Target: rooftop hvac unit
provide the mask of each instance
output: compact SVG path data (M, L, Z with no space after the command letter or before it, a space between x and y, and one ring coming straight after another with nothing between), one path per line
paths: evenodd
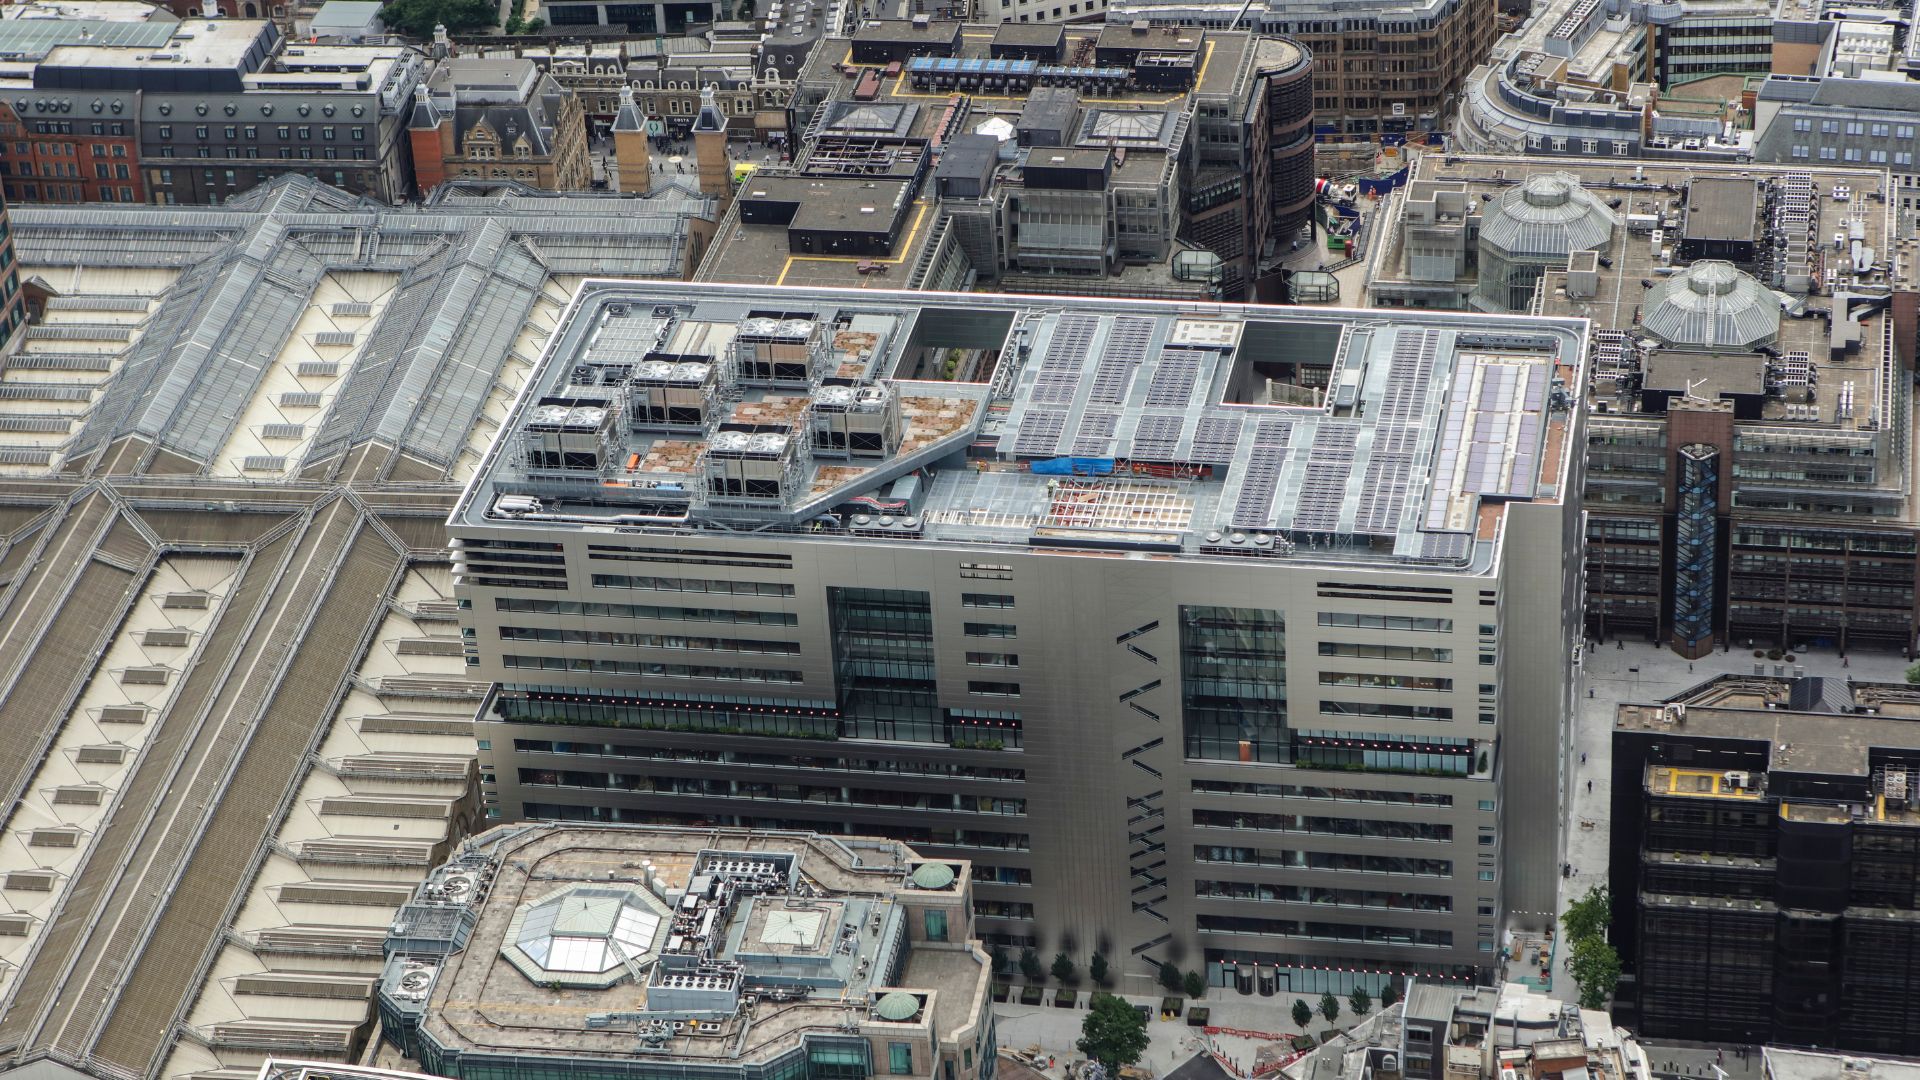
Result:
M1723 774L1723 781L1735 789L1747 789L1751 784L1751 777L1749 773L1744 771L1728 771Z
M458 872L445 875L440 882L441 892L448 900L463 901L471 899L478 889L478 879L476 875L466 872Z

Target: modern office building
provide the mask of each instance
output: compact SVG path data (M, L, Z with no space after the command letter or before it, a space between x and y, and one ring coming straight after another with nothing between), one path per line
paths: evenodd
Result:
M765 284L857 285L877 277L896 287L1195 299L1242 298L1279 289L1274 262L1312 209L1314 183L1309 54L1289 39L1140 26L1072 27L1005 24L993 29L923 20L873 22L814 51L794 90L787 126L795 142L793 167L755 170L701 273L702 280Z
M1718 1043L1815 1045L1849 1051L1911 1055L1920 1049L1920 977L1910 960L1920 940L1913 777L1920 776L1920 692L1910 686L1724 675L1664 703L1620 705L1613 734L1611 816L1612 939L1624 960L1623 1017L1645 1038L1680 1038Z
M1753 126L1742 95L1742 76L1764 76L1772 69L1774 13L1766 0L1697 0L1657 5L1613 5L1594 0L1560 0L1538 7L1519 29L1499 39L1467 80L1454 134L1457 146L1467 151L1548 156L1621 156L1733 162L1753 156Z
M1314 57L1314 107L1316 132L1325 140L1440 130L1455 107L1470 71L1484 60L1498 33L1493 0L1425 0L1412 4L1391 0L1271 0L1262 3L1218 2L1211 0L1113 0L1105 13L1107 23L1124 26L1143 19L1157 25L1190 26L1217 30L1244 29L1293 37Z
M1751 642L1790 649L1817 641L1841 648L1909 649L1915 641L1916 517L1909 464L1915 336L1915 259L1899 228L1887 172L1869 167L1810 169L1762 177L1738 166L1427 155L1378 217L1367 294L1374 305L1523 311L1593 320L1596 356L1588 381L1586 607L1590 635L1659 640L1690 656Z
M1912 5L1901 0L1872 0L1843 4L1820 0L1779 0L1775 9L1773 74L1758 87L1754 109L1755 161L1791 165L1840 163L1891 169L1903 225L1911 236L1920 217L1920 166L1916 165L1915 111L1920 109L1920 35L1902 32L1901 25L1912 17Z
M426 1072L452 1078L624 1077L643 1075L712 1078L901 1076L926 1080L992 1080L997 1063L989 958L973 935L972 876L965 861L923 858L898 842L791 832L549 824L501 826L473 839L422 883L391 925L377 998L383 1036Z
M1584 324L1567 320L1216 306L1198 314L1151 302L591 281L580 292L451 522L473 672L498 684L479 718L490 812L513 818L771 828L891 835L932 856L971 859L983 939L1003 946L1108 956L1128 986L1144 988L1161 959L1204 970L1212 983L1305 994L1414 977L1474 981L1494 967L1504 918L1545 923L1557 878L1556 832L1516 824L1562 803L1560 759L1580 612L1577 563L1581 418L1554 389L1583 379Z

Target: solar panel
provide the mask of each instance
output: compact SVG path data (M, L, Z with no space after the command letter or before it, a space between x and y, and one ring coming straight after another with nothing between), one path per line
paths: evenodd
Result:
M1328 533L1337 530L1345 500L1347 482L1351 472L1358 429L1352 424L1323 422L1316 429L1293 522L1294 529Z
M1174 460L1186 417L1176 414L1146 414L1141 417L1134 434L1130 453L1133 458L1151 460L1170 461Z
M1285 441L1261 441L1257 431L1255 443L1244 465L1241 486L1232 521L1235 528L1265 529L1272 525L1272 510L1282 470L1289 454Z
M1371 455L1356 517L1355 531L1368 535L1391 535L1397 531L1410 484L1414 454L1408 453L1384 452L1377 445Z
M1189 350L1163 349L1153 377L1147 390L1146 405L1150 408L1182 409L1186 407L1199 374L1201 353Z
M1067 412L1063 410L1029 410L1022 420L1015 438L1014 453L1018 455L1047 456L1054 454L1067 419Z
M1114 320L1099 362L1088 398L1092 403L1117 405L1124 403L1135 369L1146 360L1156 324L1155 320L1137 317L1119 317Z
M1042 405L1069 405L1076 397L1083 366L1091 348L1099 322L1094 316L1064 315L1057 320L1040 364L1030 399L1032 403Z
M1228 464L1234 460L1242 424L1241 417L1209 415L1201 418L1196 430L1192 454L1194 461L1216 464Z
M1471 548L1471 537L1464 533L1424 533L1421 538L1422 542L1421 558L1459 560L1467 556Z
M1083 415L1073 446L1073 453L1077 456L1099 457L1110 456L1112 448L1112 439L1116 432L1120 418L1120 413L1102 411L1090 412Z

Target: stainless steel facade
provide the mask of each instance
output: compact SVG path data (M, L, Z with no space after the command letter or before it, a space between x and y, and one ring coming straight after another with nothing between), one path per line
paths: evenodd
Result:
M1228 983L1237 964L1279 969L1281 994L1380 986L1390 977L1474 979L1494 967L1503 917L1552 908L1564 780L1562 724L1572 702L1570 643L1581 618L1577 502L1551 495L1481 506L1478 556L1462 567L1414 565L1366 550L1298 547L1289 558L1212 557L767 531L591 526L497 520L475 509L489 482L482 476L451 520L473 673L496 684L477 726L491 812L497 816L814 829L897 837L926 852L971 860L981 936L1014 952L1105 954L1133 989L1144 989L1162 959ZM1558 413L1541 472L1562 492L1578 491L1580 413ZM1462 317L1365 313L1374 326L1468 326ZM1033 300L912 294L913 305L1023 306ZM899 721L861 720L860 692L894 696ZM1089 301L1074 310L1172 316L1172 305ZM660 288L660 302L730 293L695 286ZM790 312L820 291L766 290ZM574 338L564 324L551 346L563 357ZM1525 329L1568 324L1503 318ZM973 467L956 453L938 471Z

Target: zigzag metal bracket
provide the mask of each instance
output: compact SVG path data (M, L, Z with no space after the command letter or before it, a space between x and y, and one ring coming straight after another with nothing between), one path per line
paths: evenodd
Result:
M1117 636L1115 642L1125 648L1131 653L1151 663L1158 664L1157 656L1132 643L1133 639L1156 630L1160 625L1157 620Z

